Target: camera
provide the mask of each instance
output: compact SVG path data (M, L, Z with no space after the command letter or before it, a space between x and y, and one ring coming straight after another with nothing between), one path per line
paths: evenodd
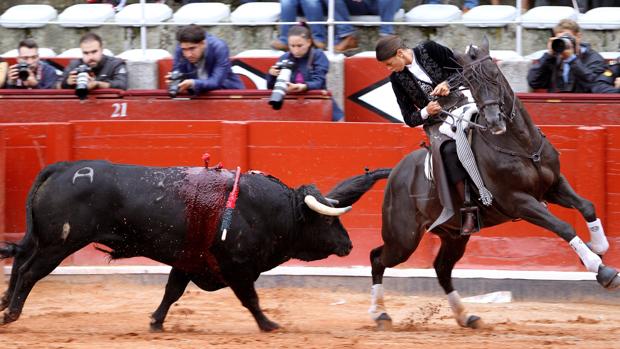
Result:
M91 72L91 68L85 64L80 64L76 69L77 74L76 81L76 88L75 92L78 97L82 100L87 96L88 92L89 73Z
M168 93L171 98L176 98L177 95L179 91L179 85L182 80L183 80L184 76L185 75L177 70L170 72L170 76L169 79L170 81L168 89Z
M552 40L551 45L552 51L556 54L561 54L566 48L571 46L571 44L573 48L576 48L576 43L575 38L569 35L563 35L559 37Z
M276 63L276 67L281 70L276 79L276 82L273 89L269 100L269 104L271 105L274 110L279 110L282 106L284 98L287 92L287 86L292 74L292 70L294 67L294 62L290 60L285 59Z
M29 76L30 72L30 68L29 64L24 62L21 62L17 64L17 66L18 78L23 81L27 80Z

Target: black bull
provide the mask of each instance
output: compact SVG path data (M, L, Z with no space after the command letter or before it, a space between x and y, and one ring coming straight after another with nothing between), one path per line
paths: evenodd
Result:
M254 282L262 272L273 268L292 258L308 261L322 259L332 254L345 257L353 247L347 232L337 216L349 210L347 206L358 200L377 180L388 176L390 170L379 170L351 178L340 184L334 198L340 201L336 208L311 184L292 189L273 177L256 173L242 174L239 183L239 195L226 238L222 239L219 229L222 213L234 181L234 173L204 168L172 167L162 168L112 164L104 161L80 161L53 164L41 171L32 186L27 201L27 232L19 244L7 244L0 249L0 258L14 257L9 286L2 299L0 310L7 309L1 323L17 321L29 293L37 281L49 274L67 257L90 243L102 244L110 248L108 252L113 259L143 256L172 266L164 296L160 305L152 315L151 330L161 330L169 307L179 299L190 281L208 292L228 286L252 314L261 330L268 331L278 328L277 324L269 320L260 309Z

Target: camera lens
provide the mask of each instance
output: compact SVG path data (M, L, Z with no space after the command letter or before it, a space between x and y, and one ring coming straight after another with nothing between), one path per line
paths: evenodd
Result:
M18 78L23 81L28 79L29 75L29 65L26 63L19 63L17 67L18 73Z
M552 51L557 54L559 54L563 52L566 48L566 43L564 38L557 38L553 40L551 44Z

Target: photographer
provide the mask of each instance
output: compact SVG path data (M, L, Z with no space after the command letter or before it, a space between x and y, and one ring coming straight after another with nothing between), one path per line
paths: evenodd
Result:
M585 43L581 42L580 28L576 22L570 19L562 19L554 29L554 37L549 38L547 46L547 52L540 58L539 62L532 67L528 73L528 83L532 89L545 89L549 92L566 92L587 93L591 92L592 85L598 76L607 68L602 56Z
M166 75L166 82L169 88L172 83L178 84L178 93L189 91L197 95L211 90L222 89L243 89L244 85L238 76L232 72L228 46L224 41L212 35L206 33L200 26L190 25L180 28L177 32L178 45L175 52L173 66L173 71L182 73L182 81L172 81L170 73Z
M18 63L9 67L7 83L6 88L15 89L25 89L29 88L36 89L50 89L55 88L58 80L58 76L55 69L50 65L40 60L39 56L37 43L32 39L24 39L18 45Z
M87 33L80 38L80 48L83 55L81 59L72 60L65 70L62 79L62 88L67 89L76 88L78 74L78 70L91 70L88 74L86 88L90 90L104 88L127 89L127 70L124 61L118 58L104 55L102 41L98 35L93 33Z
M620 93L620 63L616 63L603 72L596 80L592 89L592 93Z
M288 43L289 51L279 57L278 62L282 62L286 61L292 64L290 79L287 83L286 92L302 92L310 90L317 90L326 89L326 78L329 68L329 62L323 51L314 47L310 30L305 24L292 26L288 32ZM267 76L267 88L273 90L281 70L277 64L269 68ZM332 120L339 121L343 119L343 112L334 101Z

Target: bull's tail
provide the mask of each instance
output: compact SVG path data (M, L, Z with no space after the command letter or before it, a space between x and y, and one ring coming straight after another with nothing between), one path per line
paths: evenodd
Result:
M35 232L33 206L33 202L37 192L41 186L54 171L58 168L59 164L53 164L43 169L37 176L28 194L26 205L26 232L24 238L18 243L4 243L4 246L0 247L0 259L10 258L15 256L23 251L27 251L34 252L30 255L34 258L35 253L38 249L38 238Z
M368 171L364 174L348 178L336 185L326 196L327 197L338 201L337 207L343 207L352 205L356 202L368 191L369 191L376 181L387 178L390 174L392 168L382 168L371 171Z

